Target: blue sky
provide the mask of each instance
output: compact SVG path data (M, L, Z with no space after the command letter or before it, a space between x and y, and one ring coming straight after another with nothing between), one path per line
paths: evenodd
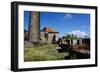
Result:
M40 12L40 28L41 30L46 26L51 28L58 32L59 32L60 36L62 36L68 33L68 34L71 33L76 34L80 36L82 36L86 35L90 36L90 14L86 14L72 13L62 13L48 12ZM28 31L29 23L29 11L24 11L24 25L25 29L27 29Z

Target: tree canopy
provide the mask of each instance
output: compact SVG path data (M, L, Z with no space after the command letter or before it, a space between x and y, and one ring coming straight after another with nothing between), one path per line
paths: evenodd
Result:
M77 36L73 34L67 34L61 38L65 39L63 40L72 39L77 39Z

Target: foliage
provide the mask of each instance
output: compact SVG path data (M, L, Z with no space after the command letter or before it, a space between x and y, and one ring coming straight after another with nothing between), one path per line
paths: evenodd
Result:
M73 39L77 39L77 36L73 34L68 34L62 37L64 40L71 39L72 40Z
M24 53L24 60L25 62L30 61L43 61L56 60L63 60L65 55L66 54L58 53L58 52L55 48L55 46L53 45L36 45L30 48L25 48Z

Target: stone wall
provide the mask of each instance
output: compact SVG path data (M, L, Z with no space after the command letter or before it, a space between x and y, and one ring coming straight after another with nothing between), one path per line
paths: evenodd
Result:
M56 35L56 42L58 40L59 36L59 34L57 33L48 33L48 39L46 40L45 36L45 32L41 32L40 37L42 42L44 42L51 43L54 35Z

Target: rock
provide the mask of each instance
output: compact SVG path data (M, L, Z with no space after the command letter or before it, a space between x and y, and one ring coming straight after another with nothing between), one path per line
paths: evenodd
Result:
M24 41L24 48L29 48L33 47L34 44L27 41Z

